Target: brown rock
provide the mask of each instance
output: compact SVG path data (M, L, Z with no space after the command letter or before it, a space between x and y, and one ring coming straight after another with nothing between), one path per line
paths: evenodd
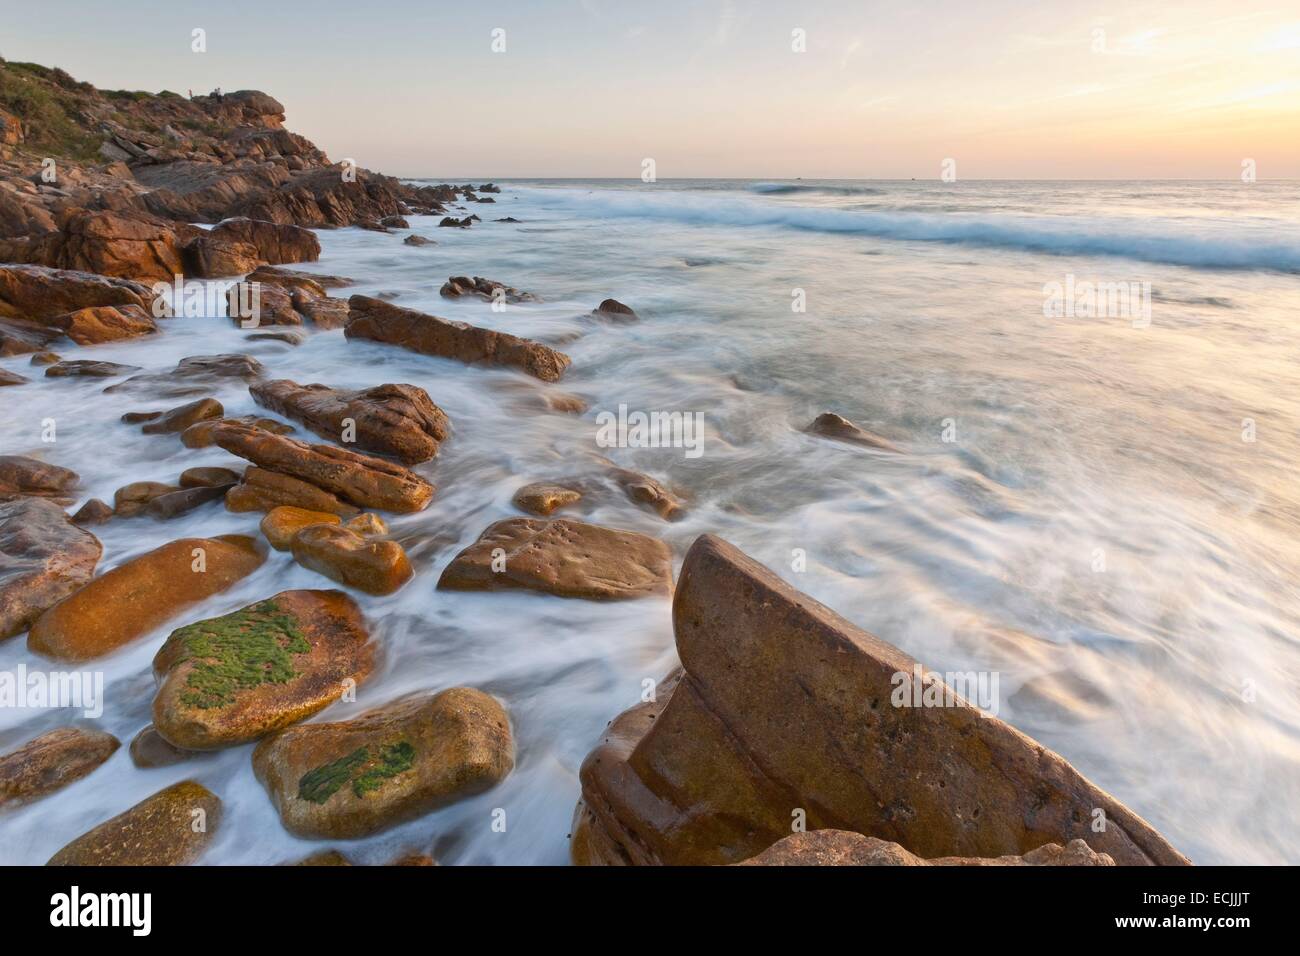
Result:
M324 297L327 289L350 285L352 280L335 276L319 275L271 266L261 266L247 276L247 281L255 281L265 285L279 286L290 292L307 292L313 297Z
M339 329L345 327L350 315L350 308L347 300L328 296L319 298L294 300L294 305L298 312L310 319L315 326L322 329Z
M388 526L378 515L371 513L363 513L347 521L344 526L349 530L364 537L388 535Z
M31 627L26 641L30 651L60 661L84 661L103 656L145 635L198 602L223 591L261 566L266 557L253 538L235 535L208 538L190 538L177 540L130 560L101 575L44 613Z
M159 734L155 727L151 724L143 728L132 741L129 747L129 753L135 766L145 769L175 765L195 757L197 753L174 746Z
M246 243L256 248L263 263L274 265L317 260L320 254L320 243L312 231L296 225L245 218L226 219L199 238L213 242L229 242Z
M647 475L630 470L614 468L610 473L615 482L621 487L632 501L645 506L666 520L677 520L681 518L684 507L683 502L661 483Z
M108 759L121 744L116 738L106 733L71 727L65 727L41 735L14 751L0 756L0 809L38 799L56 791L86 776Z
M114 497L114 512L119 517L128 517L143 512L152 500L179 490L176 486L158 482L142 481L132 483L116 490Z
M301 565L348 586L371 594L384 595L395 592L413 576L413 571L403 548L394 541L369 539L347 528L314 523L295 533L290 545L295 559Z
M52 342L61 337L61 333L56 329L35 323L16 319L0 318L0 357L4 357L39 352Z
M340 516L332 513L312 511L294 506L277 506L266 513L260 523L260 529L274 549L287 552L295 535L304 528L321 524L337 525L341 523Z
M238 483L240 479L239 473L229 468L215 467L195 467L184 470L179 477L179 483L182 488L209 487L225 488Z
M151 316L137 305L89 307L77 310L49 320L50 327L63 331L73 342L82 345L93 345L151 334L157 332L157 326Z
M154 497L149 500L144 512L154 519L169 520L187 513L205 504L223 499L229 486L205 487L184 488Z
M306 482L290 476L250 466L245 472L243 483L227 491L226 508L233 512L269 511L277 507L290 504L316 512L325 512L345 517L357 515L358 509L341 501L337 497Z
M0 316L43 323L50 319L87 307L133 305L151 314L155 295L148 287L134 281L77 271L55 269L33 265L0 265Z
M580 491L563 485L547 482L534 482L521 487L514 494L512 501L521 510L540 516L548 516L558 509L577 502L582 496Z
M234 285L227 290L227 312L233 323L245 329L252 329L281 326L302 326L304 317L294 308L292 296L287 290L274 286L254 286L246 282Z
M560 596L603 600L628 599L672 592L671 553L664 542L638 533L606 528L566 519L513 518L491 524L474 544L457 554L443 572L438 583L439 589L470 590L531 589ZM501 549L505 558L493 570L493 551Z
M58 354L51 351L42 351L31 354L30 365L41 367L51 365L61 361L61 357Z
M288 590L228 615L187 625L173 632L153 660L153 669L160 686L153 703L154 725L165 740L189 751L218 749L253 741L321 711L370 674L374 656L359 607L342 592L331 590Z
M0 455L0 501L6 501L21 497L43 497L57 499L63 498L80 482L77 473L65 468L48 464L37 459L19 455Z
M894 452L901 451L898 447L886 439L868 432L846 419L834 413L826 412L816 418L805 430L809 433L842 441Z
M487 790L501 781L513 767L513 742L506 713L495 699L479 691L461 687L394 703L347 722L300 725L261 742L254 751L253 767L290 833L307 838L359 838L414 818L461 799Z
M198 423L186 429L181 436L182 444L190 448L201 448L210 447L215 444L214 435L216 426L223 421L233 421L277 435L290 434L294 431L294 427L273 419L249 415L237 418L203 422Z
M134 366L104 361L82 360L62 361L48 367L45 373L46 377L84 377L105 378L121 376L139 370L139 366Z
M331 446L307 443L275 435L226 419L215 425L212 434L215 444L266 469L299 478L358 506L404 513L422 510L432 498L434 488L429 482L400 465Z
M0 368L0 387L13 386L28 383L28 379L16 373L10 372Z
M298 866L353 866L352 862L338 850L329 849L320 851L304 858L293 865Z
M147 213L128 211L95 211L79 210L69 215L58 234L54 236L43 261L48 265L107 276L148 281L170 281L184 272L181 256L181 243L173 226Z
M299 422L322 437L338 442L350 433L358 449L394 457L409 465L435 457L440 443L450 435L448 418L430 399L424 390L411 385L387 384L355 391L332 388L321 384L299 385L289 379L254 383L248 390L258 404Z
M459 298L467 296L474 296L489 302L499 301L513 303L528 301L534 301L536 297L529 293L518 290L496 281L476 276L472 278L461 276L453 276L440 288L440 295L447 298Z
M454 359L468 364L481 363L516 367L544 381L558 381L571 362L568 356L539 343L511 335L448 320L392 305L376 298L354 295L349 299L350 317L344 332L349 339L366 339L395 345L424 354Z
M210 233L193 238L183 251L186 275L197 278L225 278L243 275L254 269L263 261L258 248L252 243L214 237Z
M204 398L170 410L164 413L158 418L143 426L142 432L148 434L160 434L181 432L197 422L221 418L225 415L221 402L211 398Z
M823 829L787 836L756 856L735 865L746 866L1114 866L1110 855L1094 853L1083 839L1074 839L1065 847L1052 842L1023 855L1008 855L992 858L968 857L944 857L927 860L908 851L898 844L844 830Z
M37 498L23 498L0 504L0 640L22 633L45 611L82 586L91 579L102 552L101 544L94 536L71 523L61 507L50 501Z
M895 690L921 666L900 651L840 618L718 538L706 535L694 542L679 577L672 618L684 675L660 685L655 703L641 705L619 716L581 768L582 794L571 848L576 863L718 864L748 859L789 834L793 811L803 809L810 829L849 830L898 844L920 857L1000 857L1081 838L1120 864L1182 864L1187 861L1144 821L1091 783L1055 754L951 693L942 706L895 706ZM1091 832L1094 808L1105 812L1106 832Z
M82 526L103 524L114 516L114 509L106 503L99 499L88 499L73 516L71 520L75 524Z
M216 833L222 817L221 801L206 788L193 781L183 781L166 788L72 841L53 856L46 865L103 866L141 865L146 866L186 865L197 861Z
M436 245L435 241L423 236L413 234L406 237L403 241L405 245L417 246Z
M253 357L240 353L184 357L172 371L139 375L104 389L107 394L127 390L148 391L153 398L202 395L231 379L238 378L248 382L263 375L263 366Z
M608 298L602 301L594 311L595 315L622 320L636 319L640 317L628 306L612 298Z

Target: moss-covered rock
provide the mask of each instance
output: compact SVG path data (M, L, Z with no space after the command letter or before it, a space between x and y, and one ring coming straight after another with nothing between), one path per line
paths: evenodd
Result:
M374 656L360 611L352 600L339 591L287 591L227 615L191 624L174 631L154 658L154 672L160 683L153 707L155 728L166 741L186 750L211 750L252 741L320 711L371 672Z
M262 742L253 753L254 770L276 806L287 829L299 836L322 838L358 838L414 818L449 803L489 789L506 776L513 767L513 742L506 712L493 697L471 688L454 688L435 695L402 700L348 722L300 725Z

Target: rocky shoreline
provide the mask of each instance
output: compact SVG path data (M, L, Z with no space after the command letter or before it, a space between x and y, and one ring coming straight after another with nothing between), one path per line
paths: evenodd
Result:
M333 295L353 280L284 268L320 258L319 228L407 229L406 215L443 215L449 229L490 228L469 206L494 201L495 184L418 186L340 163L284 127L284 107L258 90L205 97L103 93L55 69L0 62L0 356L30 356L31 377L111 379L104 392L141 396L119 425L189 449L221 448L242 466L188 468L171 481L124 481L111 501L83 500L73 458L0 455L0 640L25 639L32 662L92 663L167 629L155 655L152 718L120 756L116 737L73 726L47 732L0 756L0 810L50 797L113 759L143 768L197 762L203 754L243 746L286 832L311 840L349 840L378 833L498 786L517 760L510 703L475 688L430 686L337 722L309 721L367 680L385 649L371 637L365 602L424 581L430 591L526 591L536 600L620 601L670 595L680 665L643 703L616 717L584 763L570 849L575 864L760 865L1169 865L1189 862L1148 824L1049 750L950 694L941 707L891 704L896 677L921 665L803 595L722 540L705 534L692 545L674 583L672 547L656 536L556 515L587 497L611 495L665 523L690 509L690 493L603 459L571 479L521 474L513 501L521 515L489 524L472 545L437 560L405 551L383 516L419 513L435 498L436 455L460 428L422 387L402 381L366 388L268 376L256 358L237 352L186 357L168 374L96 359L80 349L160 335L183 304L156 285L226 279L232 342L266 336L291 345L329 332L425 361L501 368L541 384L550 409L583 415L583 402L556 389L573 360L544 342L422 312L367 295ZM186 864L200 861L219 827L239 826L215 792L192 779L168 787L67 843L50 864ZM323 589L265 589L260 600L221 616L195 620L196 605L260 574L274 551L321 577ZM96 574L103 550L93 528L133 520L157 535L155 548ZM454 301L529 303L539 296L481 276L448 276L440 295ZM170 537L161 521L220 508L249 518L246 534ZM829 411L808 426L809 434L890 455L898 446ZM230 417L211 389L239 382L266 416ZM591 312L609 323L654 321L609 298ZM29 376L0 370L0 393L30 386ZM302 863L349 862L325 849Z

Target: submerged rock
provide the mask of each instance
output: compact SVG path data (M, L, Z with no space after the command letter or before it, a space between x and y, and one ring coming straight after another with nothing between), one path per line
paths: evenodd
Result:
M30 628L27 644L30 651L56 660L75 662L99 658L145 635L198 602L223 591L258 568L265 561L265 553L252 538L235 534L210 538L179 539L124 563L96 578L40 616Z
M153 725L166 741L185 750L219 749L252 741L316 714L368 676L373 666L373 652L360 610L350 598L336 590L299 590L283 592L227 615L190 624L173 632L154 658L153 669L160 686L153 702Z
M683 515L684 503L665 486L653 478L642 473L620 468L612 468L609 475L624 491L632 502L645 506L666 520L679 520Z
M38 498L25 498L0 504L0 640L22 633L44 612L91 580L103 547L94 536L73 524L58 504Z
M1113 866L1114 862L1109 855L1095 853L1082 838L1071 840L1067 846L1050 843L1021 855L1006 855L998 857L947 857L925 859L910 852L898 844L848 831L829 829L795 833L782 839L761 853L736 865L745 866Z
M512 335L449 320L392 305L376 298L354 295L349 299L350 317L344 332L349 339L365 339L395 345L424 354L453 359L469 364L480 363L516 367L544 381L557 382L571 363L569 356L539 343Z
M436 456L439 445L451 434L448 418L423 389L411 385L387 384L359 390L339 389L320 384L300 385L290 380L281 379L253 384L248 391L258 404L299 422L318 435L336 442L347 440L361 450L394 457L406 464L422 462Z
M166 788L77 838L57 852L46 864L52 866L121 866L128 865L151 866L186 865L197 861L212 840L221 822L222 802L206 788L193 781L183 781Z
M413 576L413 571L403 548L394 541L369 539L347 528L317 523L306 527L296 533L291 540L290 546L295 559L302 566L311 569L345 585L371 594L384 595L395 592Z
M850 421L834 413L826 412L816 418L805 430L809 433L845 442L857 444L893 452L900 452L899 448L888 440L866 431Z
M301 837L338 839L363 837L486 790L500 782L513 769L514 747L506 712L494 698L475 689L460 687L391 704L348 722L299 725L261 742L254 751L253 766L288 830Z
M1121 864L1183 864L1188 861L1142 819L1077 773L1064 759L950 693L936 706L917 706L908 694L899 703L897 691L921 666L907 655L834 614L718 538L706 534L693 544L679 577L672 617L682 672L659 686L656 701L635 707L616 718L581 768L582 798L576 814L571 856L577 863L720 864L748 859L790 834L792 814L802 809L809 829L841 829L896 843L919 857L1001 857L1079 838ZM1105 813L1105 832L1092 832L1095 808Z
M623 320L640 318L634 310L615 299L607 298L600 303L593 312L598 316Z
M216 445L265 469L298 478L358 506L403 513L419 511L428 506L435 488L426 480L402 466L380 459L322 444L311 444L276 435L236 422L226 420L216 424L211 433Z
M516 303L528 301L535 301L536 297L530 293L521 291L497 281L477 276L471 278L463 276L451 276L440 290L440 296L447 298L459 298L467 296L474 296L488 302L501 302Z
M582 497L581 491L561 484L547 482L535 482L523 486L516 491L511 501L522 510L538 516L548 516L559 509L579 501Z
M0 756L0 809L38 799L65 787L89 774L111 757L121 744L111 734L67 726L43 734L15 750Z
M20 385L28 383L30 380L19 374L2 369L0 369L0 387Z
M251 381L262 376L264 369L258 359L242 354L218 354L182 358L173 370L166 372L138 375L104 389L105 393L124 391L147 391L155 398L201 395L234 378Z
M115 377L139 371L140 367L104 361L84 360L64 360L47 367L45 373L46 377L82 377L105 378Z
M476 542L455 556L439 578L438 589L477 590L528 589L565 597L605 600L632 599L671 592L671 553L665 542L634 532L611 529L567 519L512 518L489 525Z
M175 746L162 737L151 723L145 727L138 733L129 746L129 753L134 765L142 769L148 769L174 765L194 758L199 752L186 750Z

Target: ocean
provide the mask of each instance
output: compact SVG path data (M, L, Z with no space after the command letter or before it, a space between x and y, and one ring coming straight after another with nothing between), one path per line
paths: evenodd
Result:
M705 531L723 536L821 602L939 671L997 675L997 715L1056 751L1147 820L1196 863L1300 863L1300 457L1300 183L1161 182L605 181L510 180L471 229L437 229L438 217L410 217L412 231L438 241L422 248L357 228L321 232L321 261L292 268L354 277L353 292L545 341L574 358L560 388L590 403L584 416L545 410L542 385L509 370L468 367L321 330L299 346L250 339L220 315L170 318L158 337L59 352L168 370L183 356L239 351L256 356L272 376L352 388L399 381L421 386L449 415L455 433L434 461L415 467L439 487L428 511L390 519L417 577L391 597L358 596L382 653L374 676L315 719L342 720L408 692L471 684L501 698L515 727L518 767L498 788L366 840L323 845L289 836L252 772L247 746L155 771L135 769L123 750L93 775L39 802L0 814L0 863L41 864L73 837L176 780L195 778L223 798L226 818L204 863L287 863L330 845L365 863L430 848L443 864L563 864L581 764L608 722L676 664L668 598L605 604L521 594L437 592L441 568L492 521L515 515L511 494L525 482L595 473L607 458L678 488L688 508L671 524L615 495L592 502L582 519L663 537L678 558ZM193 450L118 422L122 413L186 402L104 389L104 380L42 379L1 393L7 429L0 453L35 454L81 473L83 501L137 480L173 481L185 467L232 464L220 449ZM150 719L152 657L169 628L101 662L106 708L95 725L128 742ZM257 518L209 506L166 524L135 518L102 526L103 570L178 537L254 531ZM599 417L620 409L702 422L698 446L605 447ZM226 612L287 588L331 587L326 580L274 552L263 569L175 624ZM481 275L536 294L540 301L505 306L440 298L438 288L451 275ZM839 413L898 446L892 452L836 443L802 430L823 411ZM69 720L69 713L0 709L0 752ZM0 671L47 667L17 639L0 644ZM259 411L238 380L212 392L233 416ZM628 303L642 318L624 324L589 315L606 296ZM23 355L0 366L37 378ZM58 440L41 441L52 416Z

